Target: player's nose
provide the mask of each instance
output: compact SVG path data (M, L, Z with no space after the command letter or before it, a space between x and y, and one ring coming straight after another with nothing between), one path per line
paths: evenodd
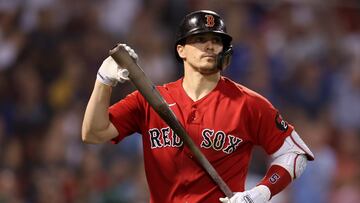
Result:
M213 50L215 45L214 41L212 39L208 39L207 41L206 39L205 46L206 50Z

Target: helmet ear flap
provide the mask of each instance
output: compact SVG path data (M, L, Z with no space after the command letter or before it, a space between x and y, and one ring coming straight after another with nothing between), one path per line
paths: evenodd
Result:
M229 46L224 50L220 53L219 54L217 58L217 65L218 69L223 70L230 65L231 60L233 52L233 49L231 44L230 46Z

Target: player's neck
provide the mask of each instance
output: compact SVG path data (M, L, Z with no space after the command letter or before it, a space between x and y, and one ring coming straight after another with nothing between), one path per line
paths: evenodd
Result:
M218 82L220 78L220 73L216 73L209 75L204 75L198 72L185 72L185 73L182 86L189 97L194 101L195 101L199 100L204 97L208 94L216 87Z

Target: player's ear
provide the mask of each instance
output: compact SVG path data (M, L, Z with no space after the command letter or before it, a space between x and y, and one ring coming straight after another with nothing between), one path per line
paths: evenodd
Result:
M184 46L179 44L176 46L177 52L180 58L184 59L185 57L185 55Z

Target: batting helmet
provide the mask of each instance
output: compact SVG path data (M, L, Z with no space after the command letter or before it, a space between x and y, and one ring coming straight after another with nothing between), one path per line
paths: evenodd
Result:
M213 33L218 34L222 38L223 46L223 52L220 54L221 64L225 53L228 61L232 53L232 48L231 44L232 38L226 31L226 27L224 22L222 18L215 12L208 10L198 10L200 11L195 11L185 16L181 22L178 28L176 36L175 48L175 52L176 58L180 61L182 61L177 52L176 46L179 44L184 45L186 38L192 35L203 33Z

